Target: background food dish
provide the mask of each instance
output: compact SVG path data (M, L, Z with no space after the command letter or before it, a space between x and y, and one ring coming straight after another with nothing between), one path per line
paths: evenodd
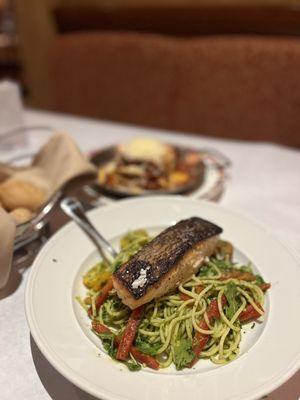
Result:
M220 153L210 149L197 150L181 146L175 146L159 141L146 138L137 138L127 143L109 147L92 153L91 160L99 169L97 184L93 186L101 193L118 198L122 197L161 194L183 194L196 197L206 196L215 201L222 192L224 184L224 172L230 164L229 160Z
M168 146L169 151L166 151L166 155L161 162L155 162L151 159L141 158L134 160L129 158L120 151L119 146L114 146L93 155L91 160L99 167L99 172L97 184L101 190L108 194L120 197L167 193L172 194L187 193L193 191L203 183L205 166L201 154L190 149L173 146ZM145 157L143 152L141 157Z
M107 238L116 238L128 229L149 228L150 234L183 218L198 214L224 227L224 238L232 240L242 253L238 253L239 257L248 257L252 260L266 280L274 282L268 303L265 325L260 326L258 335L245 344L244 354L232 363L223 367L198 369L189 374L179 374L169 373L166 377L160 373L139 372L138 375L125 372L101 355L95 358L99 351L93 342L88 322L80 316L79 309L72 300L82 287L82 275L98 258L93 246L73 224L69 224L53 237L43 249L35 262L28 282L26 294L26 311L29 324L34 339L45 356L64 376L83 389L100 398L107 399L138 399L142 397L153 396L158 399L181 399L186 396L193 400L199 398L199 394L212 400L219 399L222 393L222 399L253 399L263 395L276 388L296 372L300 364L300 354L298 308L299 289L298 284L300 277L299 261L295 255L278 241L265 229L242 217L219 206L208 203L172 197L146 199L135 199L122 201L104 208L96 209L90 213L92 220ZM55 282L55 291L49 289L49 281ZM277 347L283 336L285 346ZM113 381L118 381L118 385L111 385ZM73 245L80 242L80 246Z

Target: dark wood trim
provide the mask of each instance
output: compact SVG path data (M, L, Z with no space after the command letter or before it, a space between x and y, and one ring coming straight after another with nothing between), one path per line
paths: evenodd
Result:
M125 30L167 34L172 35L189 36L211 34L235 34L300 35L300 9L283 7L210 7L188 8L152 8L128 9L104 11L99 8L79 7L75 8L61 7L54 11L56 22L60 33L91 30Z

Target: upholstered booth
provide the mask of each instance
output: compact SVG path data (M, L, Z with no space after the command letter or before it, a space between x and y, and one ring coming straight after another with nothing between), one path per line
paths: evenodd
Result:
M51 74L55 108L59 111L124 122L231 138L267 140L300 147L300 37L226 36L206 36L187 38L141 33L119 32L91 32L89 33L75 33L58 36L51 49Z

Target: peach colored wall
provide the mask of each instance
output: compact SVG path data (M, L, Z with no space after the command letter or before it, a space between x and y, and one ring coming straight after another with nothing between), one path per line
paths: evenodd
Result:
M46 108L51 107L51 85L49 84L48 73L47 55L52 40L55 36L56 28L52 13L52 9L57 6L96 6L100 8L109 10L133 7L156 7L200 6L211 6L226 5L230 6L239 5L251 6L264 5L271 5L275 6L282 5L286 6L291 5L299 5L299 0L13 0L16 13L17 25L20 41L20 52L25 71L26 80L29 90L32 105ZM6 0L0 0L0 4Z

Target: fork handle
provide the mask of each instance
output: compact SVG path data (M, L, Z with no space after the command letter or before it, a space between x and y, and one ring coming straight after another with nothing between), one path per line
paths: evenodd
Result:
M111 264L111 259L116 257L117 253L108 241L98 232L89 219L86 214L81 203L77 199L70 197L66 197L61 201L60 205L63 211L84 231L97 248L103 259L107 264ZM108 258L107 254L110 256Z

